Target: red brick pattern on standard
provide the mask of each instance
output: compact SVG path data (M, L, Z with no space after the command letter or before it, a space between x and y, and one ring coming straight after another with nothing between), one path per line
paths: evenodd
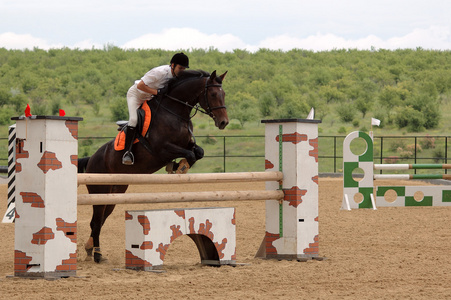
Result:
M23 203L31 203L31 207L40 208L44 208L45 206L45 204L43 200L37 193L31 192L20 192L20 194L22 197Z
M163 245L165 244L161 243L157 246L159 247L155 251L160 253L160 258L163 262L164 260L164 258L170 245L170 244Z
M277 249L273 246L273 242L281 237L279 233L275 234L267 232L266 232L265 236L266 252L267 255L277 255Z
M172 234L170 238L170 243L171 243L178 237L183 235L182 231L180 229L180 225L173 225L171 226L170 227L170 228L172 232Z
M304 254L308 254L311 255L315 254L319 254L319 239L318 235L315 235L313 243L309 243L309 248L304 249Z
M215 246L218 253L220 259L224 258L224 254L223 252L227 244L227 238L225 238L223 239L221 244L217 242L214 243Z
M71 121L67 120L65 123L66 128L67 127L71 134L74 139L78 140L78 121Z
M55 236L51 228L45 227L44 226L41 230L36 233L33 234L33 238L31 242L32 244L43 245L49 240L54 239L54 235Z
M68 223L66 222L61 218L57 218L56 221L57 226L56 230L58 231L62 231L68 239L69 238L73 243L77 243L77 222L72 223Z
M308 138L306 134L300 134L296 132L295 133L289 134L283 134L282 137L282 142L292 142L294 145L303 141L307 141ZM279 142L279 135L276 136L276 141Z
M234 210L233 219L231 221L233 225L236 225L236 210Z
M193 217L189 219L189 228L190 234L201 234L206 236L213 241L214 237L214 234L209 230L212 228L213 224L207 219L205 223L201 223L200 222L198 231L196 232L194 225L195 225L195 221Z
M309 143L314 149L309 151L309 156L311 156L315 158L315 162L318 162L318 138L314 138L316 139L311 139L310 138Z
M270 161L266 159L265 160L265 170L269 169L273 169L274 168L274 164Z
M176 214L180 217L184 219L185 219L185 210L181 209L183 210L174 210L175 214Z
M125 220L133 220L133 215L129 214L127 210L125 213Z
M71 162L74 166L78 167L78 155L72 155L70 156Z
M316 183L317 184L319 184L318 179L319 181L318 176L319 175L314 175L316 176L312 177L312 181Z
M236 249L235 247L235 252L234 253L231 257L231 261L232 260L236 261Z
M26 255L26 253L18 250L15 250L14 261L14 272L17 273L23 273L27 272L30 267L29 264L32 259L32 257Z
M150 223L147 217L148 216L143 215L139 215L138 217L138 221L141 225L143 228L143 234L147 236L150 230Z
M302 203L302 196L304 196L307 192L307 190L299 189L299 187L295 186L290 189L283 189L284 195L284 201L289 201L289 205L294 207L298 207L298 205Z
M153 248L153 243L150 241L144 241L140 247L141 250L149 250Z
M132 268L138 268L143 269L147 267L149 268L152 267L152 264L147 261L140 258L132 254L132 252L128 250L126 250L126 266Z
M24 140L20 139L17 139L16 141L16 161L15 172L17 173L22 171L22 166L17 160L20 159L25 159L29 157L29 152L25 150L24 149Z
M56 271L76 271L77 269L77 254L76 252L74 253L70 253L69 256L71 258L64 260L63 260L61 265L56 266Z
M45 151L39 163L38 162L38 166L45 174L50 170L56 170L62 168L62 163L56 158L56 154L54 153L55 152Z

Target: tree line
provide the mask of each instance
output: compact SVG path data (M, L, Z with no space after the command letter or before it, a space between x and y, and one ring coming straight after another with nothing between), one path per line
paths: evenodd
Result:
M329 115L342 121L351 123L370 114L374 117L380 119L385 126L393 126L414 132L437 127L442 116L441 105L449 99L451 88L451 52L419 49L382 50L360 50L346 49L318 52L296 49L289 51L277 51L264 49L254 52L239 49L224 53L212 48L184 50L190 58L190 68L222 72L229 71L223 85L230 118L238 120L243 127L246 122L263 118L297 118L306 116L311 107L315 108L317 118L321 119ZM8 50L0 47L0 124L10 124L10 116L21 115L28 102L33 109L33 114L57 114L61 106L78 108L89 105L93 111L98 113L101 106L109 106L110 114L104 117L114 120L127 118L126 95L128 88L147 71L153 67L168 63L175 51L155 50L126 50L107 44L103 49L84 50L64 48L47 50L36 49L28 50Z

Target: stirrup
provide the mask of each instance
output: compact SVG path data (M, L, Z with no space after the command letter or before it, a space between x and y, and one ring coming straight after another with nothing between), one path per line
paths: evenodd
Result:
M128 151L126 151L123 156L122 159L122 164L127 165L133 165L134 163L134 156L132 152Z

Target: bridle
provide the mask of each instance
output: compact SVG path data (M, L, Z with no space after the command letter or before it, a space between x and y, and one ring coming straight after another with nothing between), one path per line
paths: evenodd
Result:
M193 99L198 99L204 93L204 100L207 106L206 111L202 108L199 101L194 105L189 104L188 101L183 101L171 96L167 94L164 96L171 100L184 105L188 107L192 110L193 108L196 111L189 119L193 118L197 113L198 111L207 115L214 119L213 111L219 109L227 108L225 105L213 107L210 106L210 102L208 98L208 88L213 87L222 87L222 84L208 84L209 78L210 77L206 77L205 85L204 89ZM190 120L186 120L166 107L162 105L164 109L173 114L186 121ZM160 99L159 103L160 105L161 101Z

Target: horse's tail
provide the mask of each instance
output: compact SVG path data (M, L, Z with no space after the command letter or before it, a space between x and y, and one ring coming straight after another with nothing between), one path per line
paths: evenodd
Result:
M87 165L90 158L91 157L85 157L83 158L79 158L78 161L78 173L84 173L86 170Z

